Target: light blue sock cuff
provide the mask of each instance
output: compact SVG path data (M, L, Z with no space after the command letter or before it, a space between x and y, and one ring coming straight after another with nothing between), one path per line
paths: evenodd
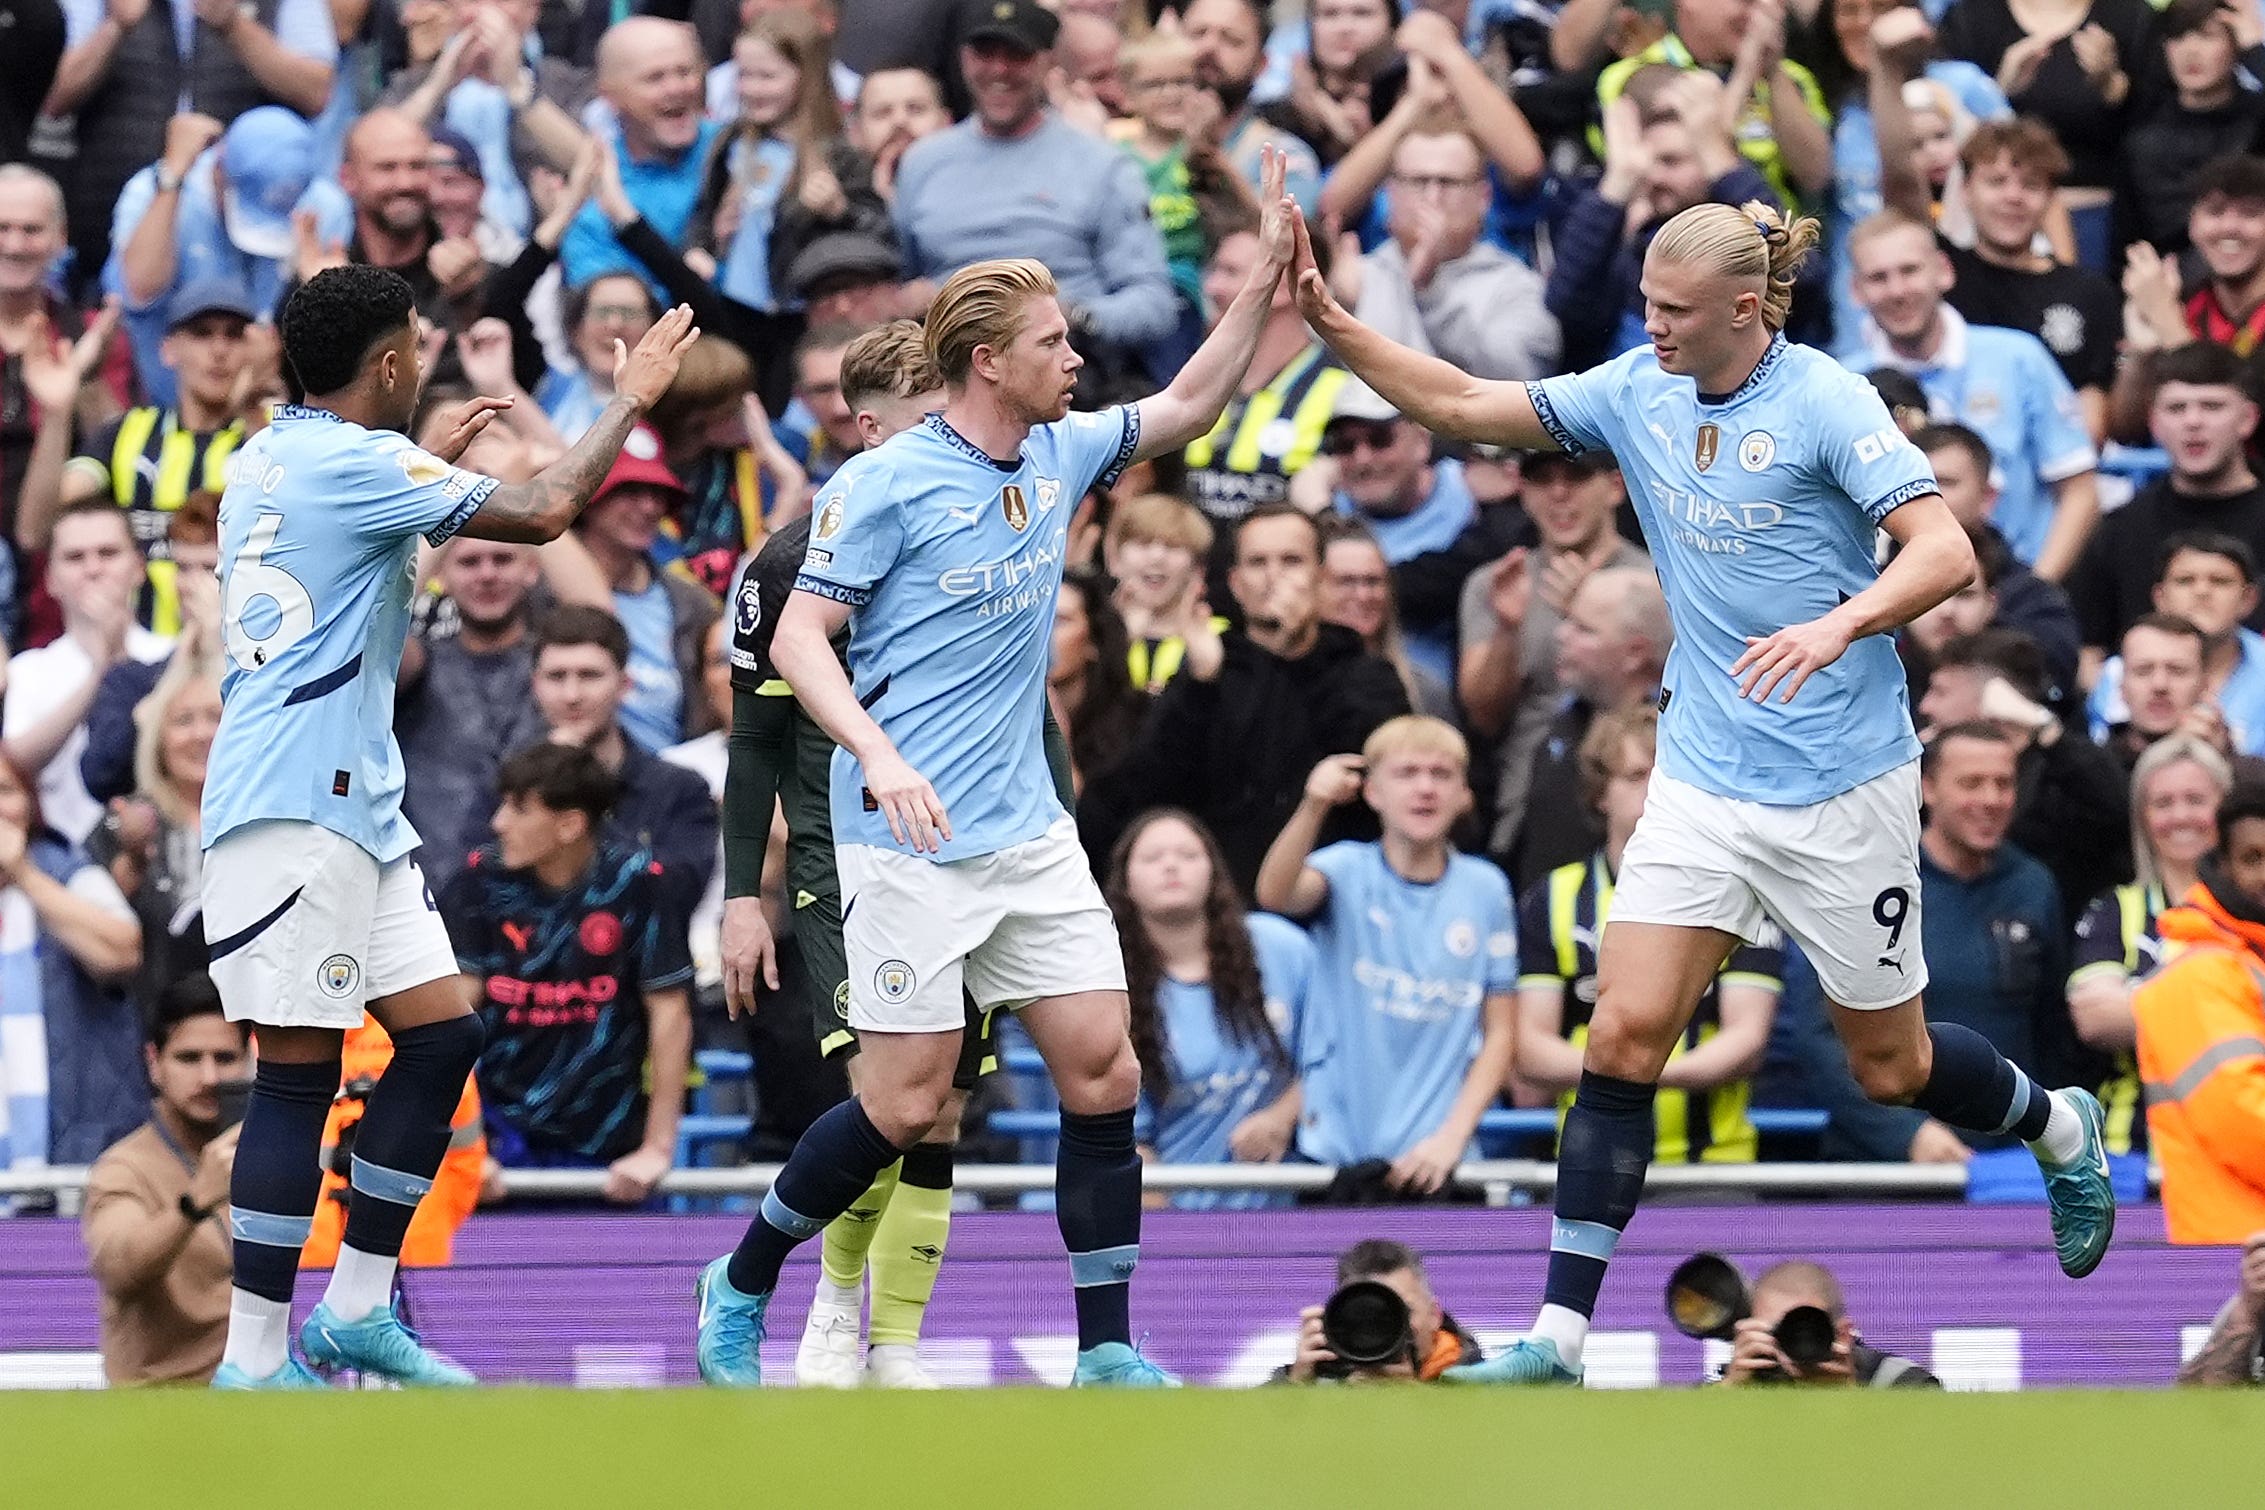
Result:
M785 1205L774 1191L766 1191L761 1208L762 1217L768 1224L798 1241L805 1241L819 1233L827 1223L807 1217Z
M1088 1252L1070 1254L1073 1287L1084 1288L1128 1283L1137 1265L1140 1244L1134 1243Z

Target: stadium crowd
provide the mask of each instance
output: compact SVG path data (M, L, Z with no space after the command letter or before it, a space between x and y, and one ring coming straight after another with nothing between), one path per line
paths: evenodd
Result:
M736 566L864 444L842 389L843 350L974 259L1036 255L1061 283L1089 408L1151 393L1176 370L1255 260L1260 150L1283 150L1336 292L1365 321L1485 378L1539 378L1643 342L1639 266L1652 231L1689 205L1768 198L1826 223L1788 332L1871 374L1977 545L1981 578L1901 636L1925 757L1924 936L1929 1014L1975 1028L2043 1083L2098 1088L2115 1153L2162 1163L2174 1239L2238 1243L2265 1217L2265 500L2257 435L2265 345L2265 11L2253 0L1672 0L242 0L16 0L0 92L0 1079L7 1165L134 1160L111 1184L190 1223L217 1186L169 1048L203 968L197 806L230 645L213 569L228 459L286 392L272 319L293 285L348 260L393 268L416 290L438 399L511 397L463 465L522 481L586 428L609 394L613 351L682 300L707 332L572 534L545 548L456 539L425 564L399 704L409 818L489 1033L462 1135L494 1165L604 1167L613 1200L642 1203L677 1155L694 1048L753 1048L757 1154L778 1154L840 1088L789 981L748 1027L722 1014L720 833ZM1156 1158L1199 1163L1298 1158L1339 1167L1343 1195L1438 1193L1493 1110L1570 1100L1618 858L1643 808L1672 630L1612 459L1443 445L1346 373L1281 290L1242 391L1211 435L1079 503L1049 689L1071 753L1081 833L1122 928ZM1768 939L1730 959L1662 1079L1657 1158L1728 1163L1776 1154L1961 1163L1984 1151L1921 1113L1872 1106L1839 1066L1813 971ZM1762 1136L1762 1107L1828 1112L1821 1136ZM1702 425L1697 464L1766 471L1766 444L1718 457ZM761 889L784 938L795 906L774 873Z

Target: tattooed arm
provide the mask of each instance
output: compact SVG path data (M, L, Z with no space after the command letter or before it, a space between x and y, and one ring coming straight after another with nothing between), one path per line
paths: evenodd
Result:
M2182 1385L2238 1384L2256 1382L2251 1369L2258 1352L2260 1328L2265 1324L2265 1231L2253 1235L2244 1243L2238 1291L2222 1309L2201 1349L2180 1368L2176 1381Z
M663 315L631 351L616 341L615 395L586 434L559 459L525 483L504 485L491 492L460 533L477 538L542 544L557 538L573 523L599 488L633 427L673 381L683 356L700 334L689 308L681 305Z

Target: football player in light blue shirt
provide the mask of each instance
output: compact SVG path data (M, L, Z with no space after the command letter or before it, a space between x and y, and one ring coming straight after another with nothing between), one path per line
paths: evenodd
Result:
M981 1009L1014 1008L1049 1064L1063 1103L1056 1201L1078 1305L1077 1383L1154 1388L1174 1382L1131 1346L1128 1284L1137 1260L1141 1181L1133 1123L1139 1076L1115 928L1042 759L1040 707L1071 516L1090 486L1210 432L1243 377L1293 245L1282 158L1269 153L1261 196L1261 258L1209 337L1161 394L1098 414L1068 412L1080 366L1050 273L1030 258L976 263L949 278L929 311L926 338L948 392L944 412L845 463L818 495L808 556L774 634L772 661L811 717L842 747L832 766L832 810L842 886L849 1022L861 1033L862 1087L805 1133L738 1250L709 1264L700 1281L699 1367L710 1383L757 1385L767 1308L786 1254L844 1211L878 1173L929 1134L948 1095L963 1022L962 985ZM847 676L829 643L844 625L852 628Z
M1467 744L1450 724L1415 714L1389 720L1370 735L1360 756L1328 756L1310 775L1303 798L1264 859L1254 890L1261 906L1310 923L1317 965L1299 1049L1304 1098L1297 1148L1309 1160L1342 1166L1377 1159L1391 1164L1391 1182L1415 1196L1435 1193L1468 1156L1480 1117L1499 1095L1511 1066L1515 1024L1517 948L1512 890L1498 866L1455 851L1449 832L1470 808ZM1332 809L1361 796L1379 816L1382 839L1311 849Z
M401 813L402 761L392 732L395 674L406 637L418 546L458 534L535 543L557 537L591 498L630 427L667 387L696 332L685 308L658 321L633 355L617 349L615 401L585 439L536 479L511 487L453 464L508 399L477 398L453 412L442 444L427 452L405 438L423 389L418 324L410 286L391 271L353 264L320 273L294 292L279 320L285 367L300 397L235 454L220 506L224 705L203 795L203 912L215 980L230 1018L258 1023L261 1054L230 1185L234 1288L218 1388L320 1388L319 1378L289 1354L289 1302L322 1179L318 1155L329 1104L339 1084L343 1035L371 1012L391 1034L395 1053L358 1128L343 1246L327 1292L299 1336L308 1362L414 1385L469 1385L469 1374L424 1349L391 1306L394 1273L406 1227L448 1147L450 1121L484 1036L457 981L453 948L410 853L418 839Z
M1578 1383L1588 1322L1615 1246L1639 1202L1652 1147L1655 1085L1700 996L1735 944L1779 923L1819 968L1857 1081L1878 1101L1914 1105L1950 1125L2021 1136L2043 1164L2059 1260L2070 1275L2089 1274L2106 1251L2114 1220L2098 1103L2084 1091L2044 1092L1971 1030L1926 1022L1921 1000L1916 746L1890 633L1956 592L1975 572L1973 551L1926 466L1865 382L1782 335L1797 270L1817 240L1817 223L1756 203L1696 206L1670 219L1647 251L1641 285L1649 343L1589 372L1532 383L1484 381L1390 341L1352 318L1330 295L1299 221L1298 297L1309 321L1353 371L1405 414L1440 435L1525 449L1609 450L1623 469L1677 634L1662 688L1659 758L1599 949L1599 991L1575 1102L1564 1123L1547 1290L1532 1334L1460 1376L1483 1382ZM1873 569L1875 527L1903 546L1885 570Z
M1295 1058L1314 970L1314 948L1303 930L1277 916L1246 912L1214 836L1181 809L1159 808L1142 815L1116 844L1106 894L1119 920L1130 987L1132 1036L1140 1061L1155 1158L1166 1165L1281 1161L1293 1144L1301 1104ZM1287 1203L1287 1192L1187 1190L1174 1193L1172 1205L1189 1209L1250 1209Z

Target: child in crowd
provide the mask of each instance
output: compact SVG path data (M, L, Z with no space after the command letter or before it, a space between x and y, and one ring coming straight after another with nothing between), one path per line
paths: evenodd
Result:
M1106 568L1117 585L1113 600L1128 632L1131 677L1136 688L1155 695L1185 666L1192 666L1201 679L1215 673L1223 652L1218 636L1228 623L1210 614L1202 571L1215 538L1212 526L1197 509L1177 496L1144 493L1120 503L1113 511L1104 542Z
M1371 733L1360 755L1328 756L1314 768L1298 807L1266 855L1254 889L1259 906L1310 923L1317 963L1299 1047L1304 1099L1298 1146L1303 1157L1339 1168L1382 1160L1396 1189L1418 1197L1439 1191L1467 1155L1481 1116L1500 1094L1512 1067L1518 952L1510 885L1496 866L1456 851L1450 831L1472 806L1466 741L1450 724L1427 716L1403 714ZM1382 824L1382 839L1311 850L1330 811L1358 794Z

